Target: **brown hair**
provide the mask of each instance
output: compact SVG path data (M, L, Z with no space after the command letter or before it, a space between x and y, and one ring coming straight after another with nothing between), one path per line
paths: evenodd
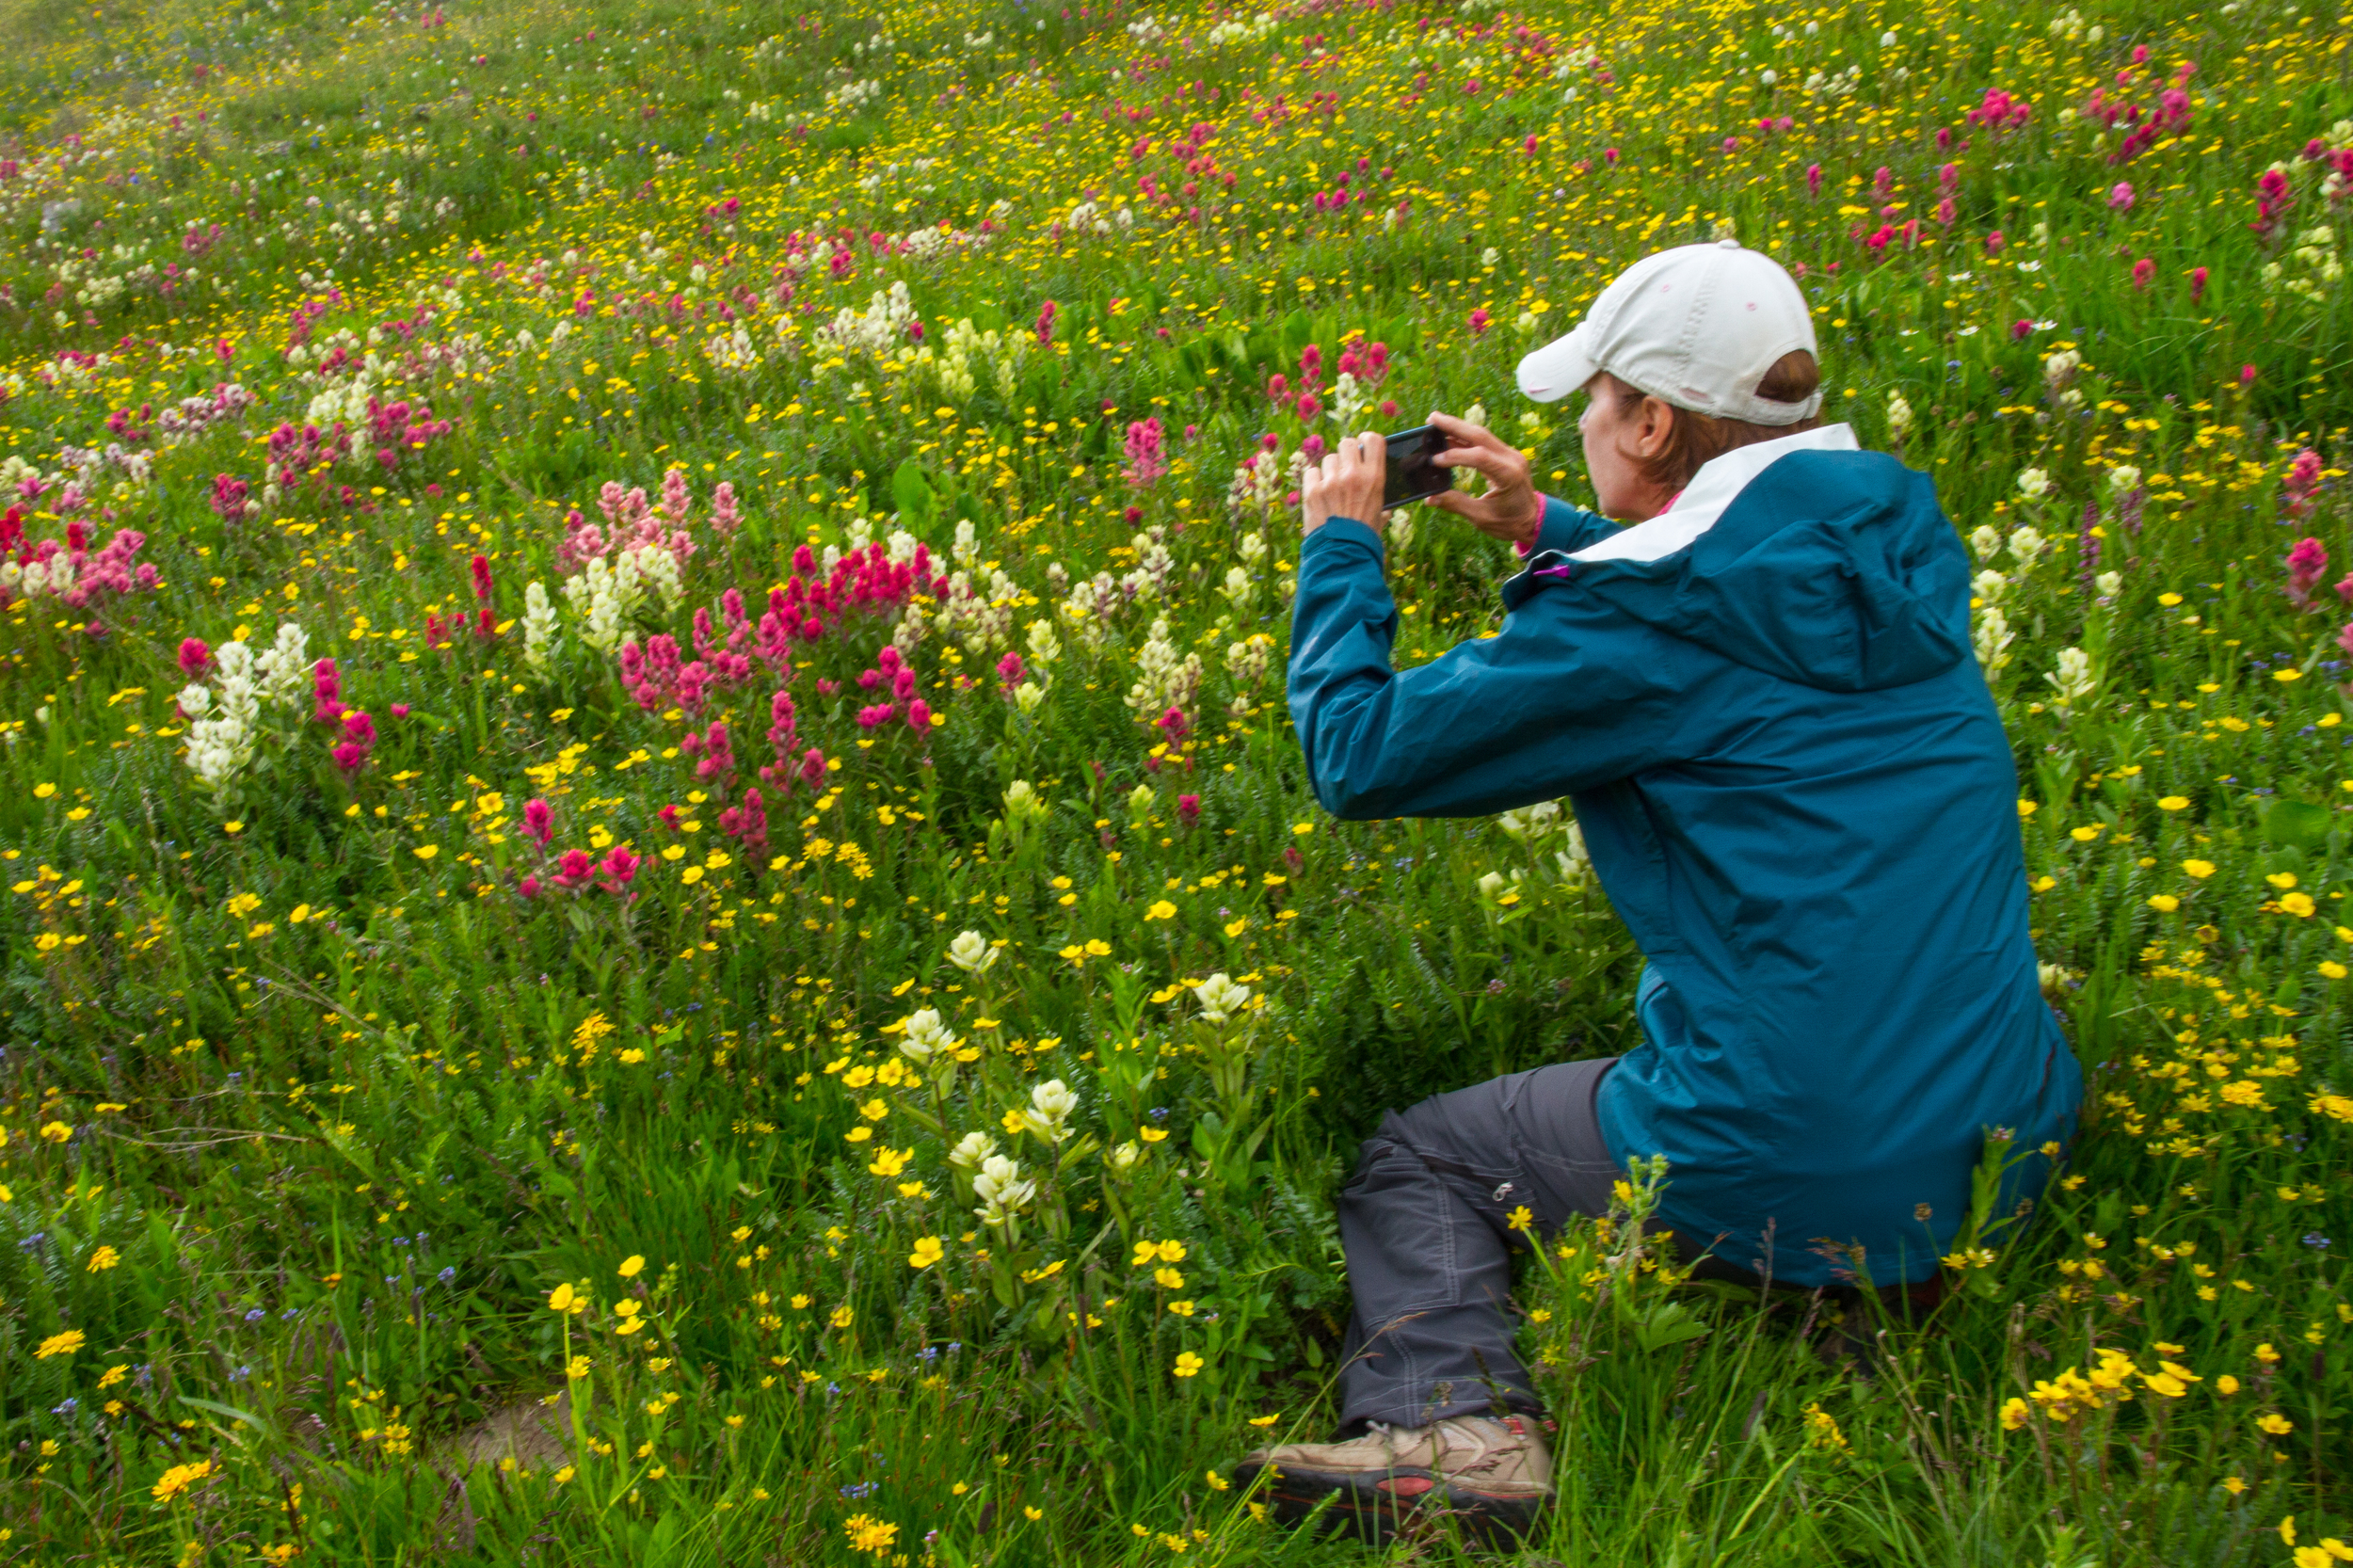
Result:
M1677 407L1666 448L1650 457L1633 459L1642 480L1671 493L1682 490L1705 463L1733 449L1819 427L1818 416L1775 426L1701 414ZM1768 371L1755 389L1756 396L1772 402L1801 404L1813 395L1819 384L1819 367L1814 355L1801 348L1784 355ZM1615 389L1620 418L1629 417L1644 393L1613 376L1607 377Z

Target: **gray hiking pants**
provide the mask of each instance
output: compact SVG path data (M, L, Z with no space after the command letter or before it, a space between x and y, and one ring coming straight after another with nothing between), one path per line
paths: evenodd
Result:
M1359 1432L1369 1420L1416 1428L1448 1416L1543 1408L1513 1349L1516 1322L1507 1306L1514 1249L1536 1244L1571 1215L1606 1213L1617 1169L1600 1133L1594 1094L1616 1058L1547 1065L1430 1098L1402 1112L1391 1112L1362 1147L1358 1170L1338 1199L1338 1219L1354 1304L1340 1376L1342 1431ZM1533 1230L1514 1233L1508 1219L1521 1206L1531 1211Z

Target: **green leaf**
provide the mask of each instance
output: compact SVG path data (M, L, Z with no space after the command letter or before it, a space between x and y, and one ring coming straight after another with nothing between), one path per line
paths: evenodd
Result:
M2327 843L2331 823L2331 814L2327 808L2309 802L2282 799L2272 803L2262 817L2262 830L2266 840L2276 845L2311 850L2322 849Z
M892 484L893 500L904 524L911 528L930 524L937 499L917 464L910 460L901 463L893 475Z

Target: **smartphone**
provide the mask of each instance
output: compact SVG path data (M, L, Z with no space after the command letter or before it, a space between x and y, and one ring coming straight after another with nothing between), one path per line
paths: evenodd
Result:
M1454 488L1454 470L1437 465L1433 459L1451 446L1451 439L1433 425L1426 424L1387 435L1385 491L1382 504L1385 510L1437 495Z

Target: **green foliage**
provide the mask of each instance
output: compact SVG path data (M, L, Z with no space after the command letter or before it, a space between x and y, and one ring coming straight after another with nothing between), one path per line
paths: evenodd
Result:
M1362 1548L1266 1528L1225 1477L1246 1448L1322 1432L1348 1304L1331 1199L1383 1112L1497 1073L1634 1048L1640 957L1549 802L1493 821L1335 823L1315 805L1279 696L1295 550L1290 466L1310 441L1481 404L1563 496L1583 491L1575 420L1518 399L1512 368L1640 253L1731 230L1801 268L1822 342L1828 414L1929 474L1977 559L1980 660L2017 744L2036 943L2092 1083L2082 1137L2033 1215L1996 1212L1997 1140L1935 1303L1864 1292L1793 1298L1694 1276L1642 1228L1668 1171L1631 1171L1617 1210L1529 1249L1525 1344L1552 1400L1560 1499L1529 1562L2270 1564L2345 1536L2348 829L2335 568L2285 594L2282 557L2307 533L2343 561L2353 305L2341 281L2347 204L2327 161L2353 142L2339 26L2274 8L1788 13L1577 8L1250 12L1011 6L726 11L660 0L499 8L17 2L0 10L0 262L6 481L20 501L0 669L0 1545L30 1560L1012 1564L1365 1561ZM1401 664L1493 630L1507 550L1431 513L1390 534ZM159 582L71 597L24 572L72 523L139 530ZM208 752L232 642L258 656L286 623L309 639L229 759ZM1444 1562L1472 1552L1433 1518L1396 1555ZM2127 147L2183 82L2190 119ZM2032 102L2025 118L1974 117L1990 87ZM636 546L637 597L592 587ZM2264 217L2255 182L2279 164L2289 204Z

